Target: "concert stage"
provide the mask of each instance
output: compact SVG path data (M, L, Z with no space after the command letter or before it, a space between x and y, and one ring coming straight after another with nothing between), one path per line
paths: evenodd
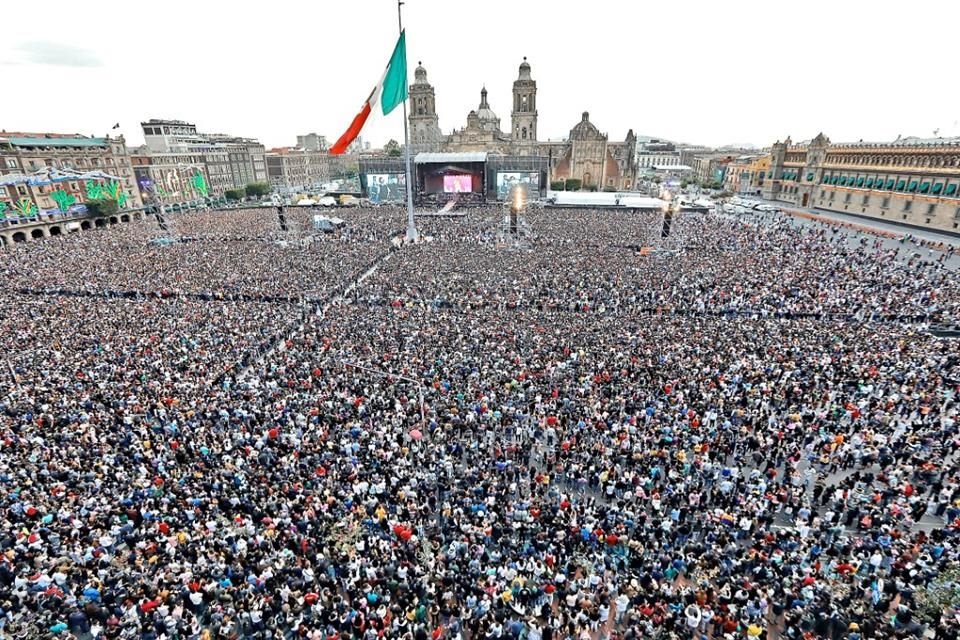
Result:
M504 201L514 184L526 185L529 202L545 198L549 167L548 158L537 156L507 156L482 152L436 153L422 152L412 158L413 186L413 200L418 208L435 211L442 209L452 202L454 210ZM359 166L363 195L375 204L387 203L402 204L405 200L406 181L404 159L393 157L360 158Z
M464 152L462 153L418 153L414 160L414 200L416 205L426 207L442 207L452 200L456 202L456 206L484 205L486 201L486 172L487 154L483 152Z

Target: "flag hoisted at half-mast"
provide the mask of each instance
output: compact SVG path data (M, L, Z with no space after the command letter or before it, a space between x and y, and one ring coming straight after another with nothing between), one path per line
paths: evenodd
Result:
M343 154L349 146L359 135L370 114L375 108L379 108L384 115L388 114L407 99L407 73L405 39L405 31L401 31L400 35L388 64L381 79L375 87L359 112L355 117L346 131L330 149L330 153L334 155Z

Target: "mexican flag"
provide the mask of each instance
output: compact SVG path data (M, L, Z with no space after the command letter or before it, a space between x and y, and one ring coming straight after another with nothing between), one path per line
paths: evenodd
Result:
M330 150L331 155L338 155L344 153L352 142L357 138L371 113L375 110L381 111L383 115L387 115L405 100L408 94L406 63L405 31L402 31L396 44L389 62L382 77L346 131L336 142Z

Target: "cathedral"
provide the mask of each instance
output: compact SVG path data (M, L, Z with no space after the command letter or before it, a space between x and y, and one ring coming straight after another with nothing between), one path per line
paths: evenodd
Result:
M525 57L519 68L518 78L513 83L510 129L506 132L501 129L501 120L488 104L486 87L481 88L479 106L467 114L466 126L445 135L439 128L434 87L428 83L426 69L418 62L413 83L409 88L410 109L409 122L411 151L415 154L421 152L483 152L508 156L540 156L548 158L552 182L577 179L584 188L628 190L633 188L637 174L635 134L629 130L624 141L612 141L590 121L588 112L583 112L581 119L571 130L565 141L539 141L537 127L537 84L531 75L531 67Z

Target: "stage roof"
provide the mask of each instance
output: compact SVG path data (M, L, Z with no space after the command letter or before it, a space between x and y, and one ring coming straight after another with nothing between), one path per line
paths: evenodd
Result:
M416 155L414 162L418 164L433 163L465 163L486 162L488 153L484 152L459 152L441 153L421 152Z

